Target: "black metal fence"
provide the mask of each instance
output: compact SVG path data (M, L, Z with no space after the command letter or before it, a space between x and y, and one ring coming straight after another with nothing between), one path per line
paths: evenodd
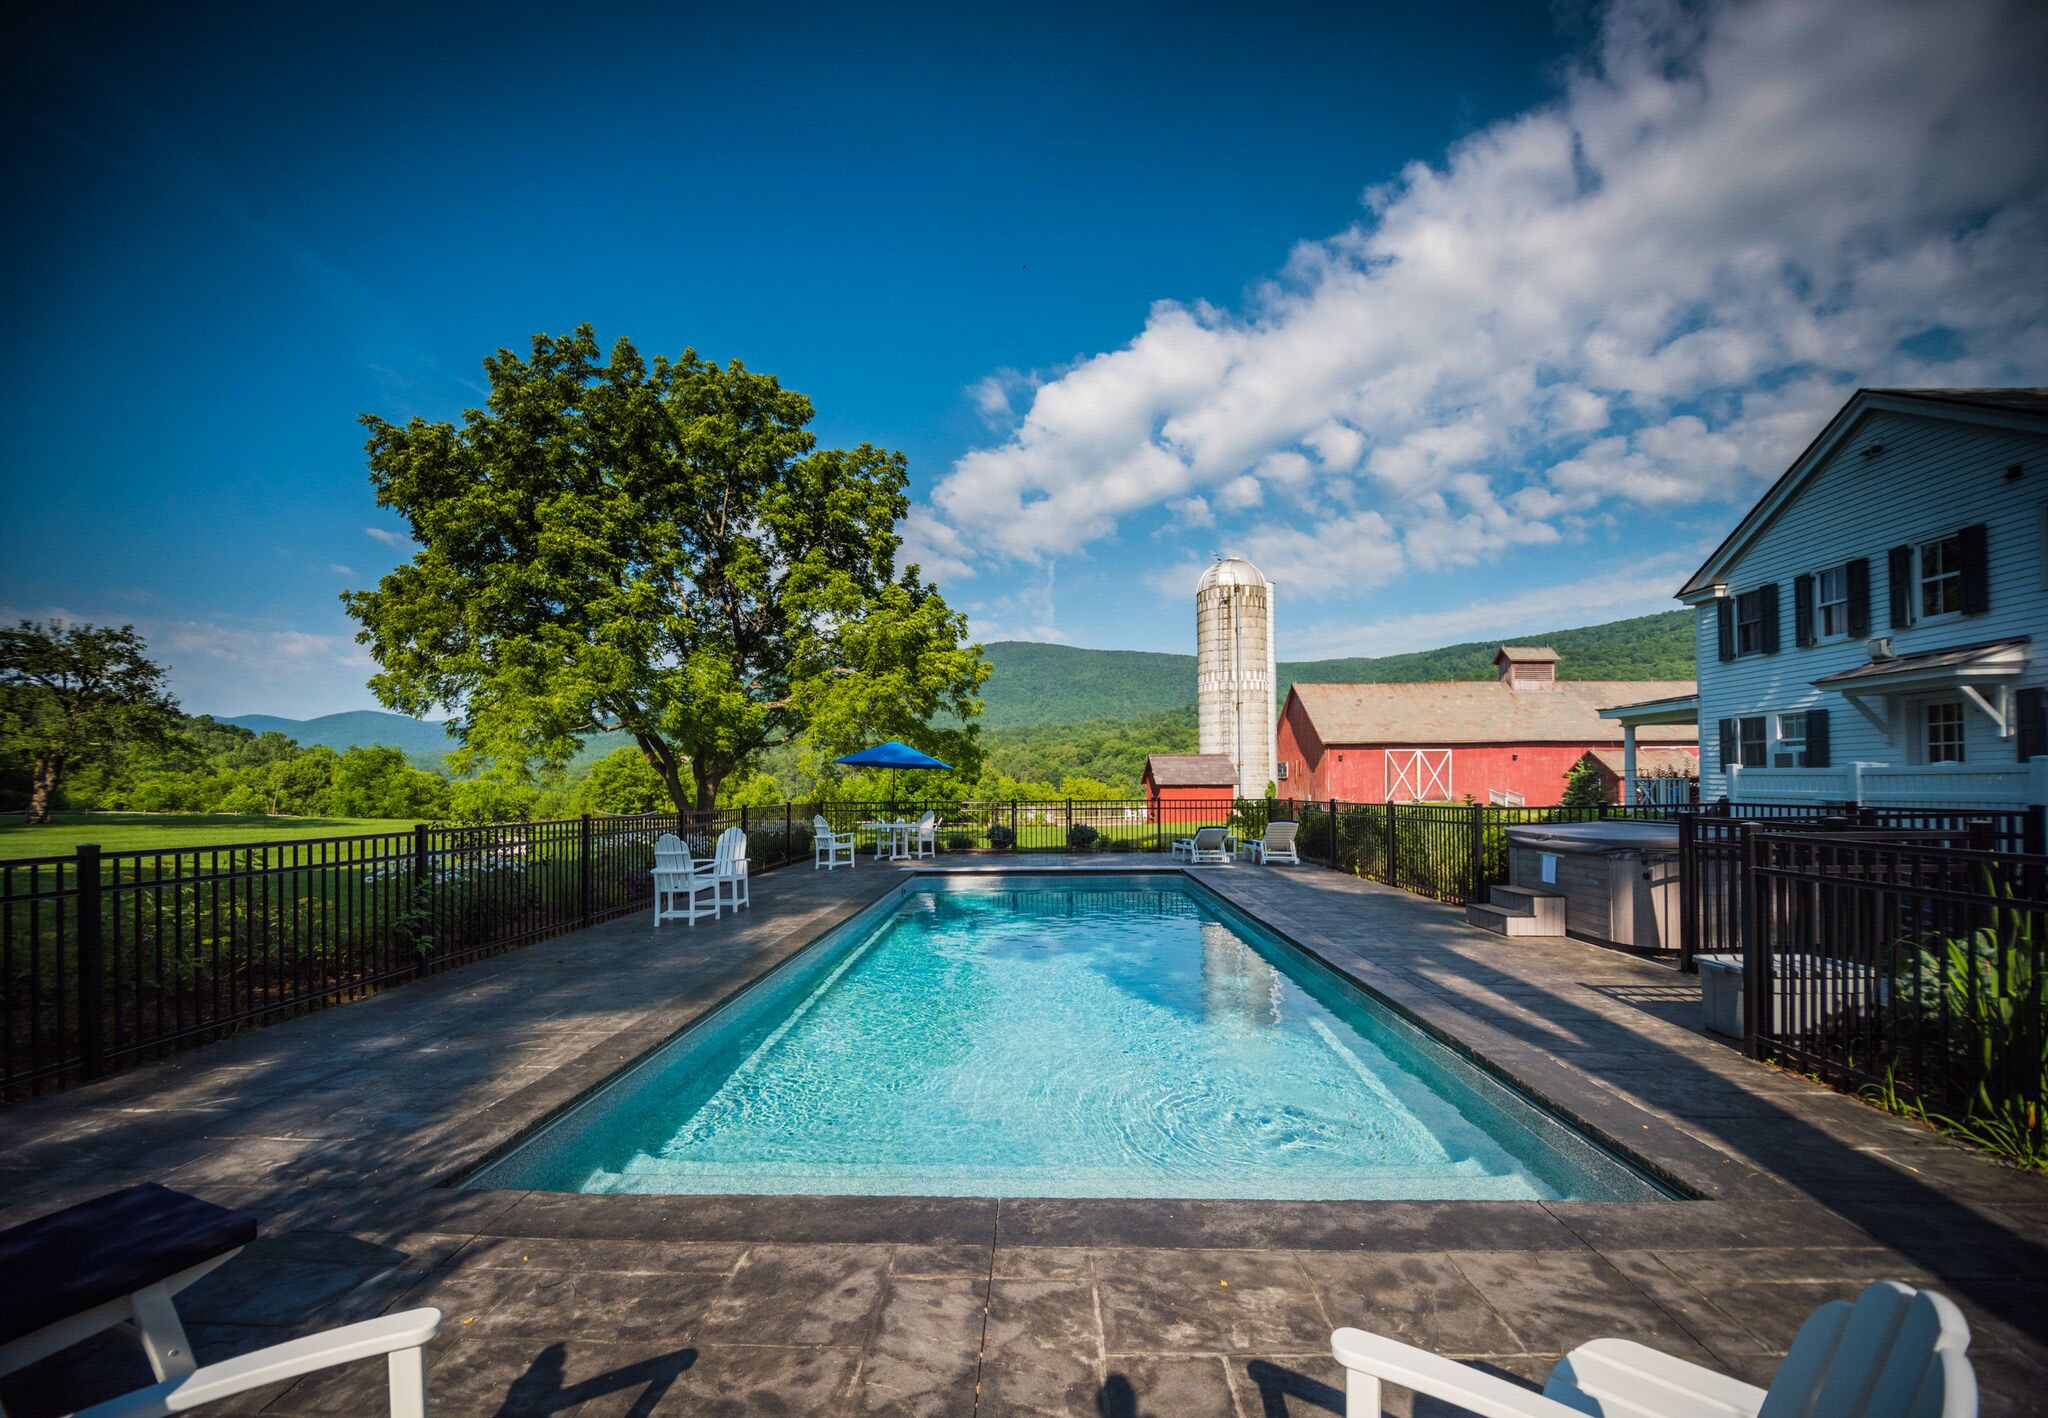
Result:
M1875 840L1869 833L1784 832L1772 827L1743 834L1741 875L1751 885L1743 900L1745 1044L1751 1055L1787 1063L1912 1110L1925 1111L2010 1154L2041 1155L2048 1086L2048 857L1995 846L1989 828L1978 828L1975 846Z
M810 854L809 827L797 830L781 810L752 822L735 811L419 828L410 831L255 844L112 851L86 845L70 856L0 861L0 1097L11 1097L109 1073L131 1063L642 908L651 902L652 843L664 832L684 833L704 852L726 826L747 826L751 861L762 870Z
M2005 852L2043 852L2043 813L2041 809L1993 809L1964 807L1886 807L1839 804L1791 805L1732 805L1724 800L1677 812L1680 888L1679 961L1682 969L1693 970L1696 955L1740 952L1743 915L1743 840L1750 831L1855 833L1879 840L1925 840L1928 834L1961 844L1984 832L1987 844Z

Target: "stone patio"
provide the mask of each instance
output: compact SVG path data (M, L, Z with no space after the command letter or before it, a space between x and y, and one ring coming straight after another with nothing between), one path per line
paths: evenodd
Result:
M1327 1415L1343 1410L1327 1334L1342 1323L1378 1330L1535 1382L1570 1345L1604 1333L1635 1337L1762 1384L1806 1312L1879 1276L1938 1286L1969 1314L1986 1414L2034 1412L2048 1375L2048 1185L1798 1078L1752 1063L1697 1031L1694 981L1644 961L1560 938L1506 941L1463 926L1455 910L1319 869L1211 868L1195 877L1698 1199L1653 1203L1294 1203L969 1199L584 1196L459 1190L445 1184L902 880L864 855L857 871L780 870L757 878L751 913L657 934L637 915L142 1068L98 1084L0 1111L0 1223L10 1224L131 1181L154 1179L261 1216L263 1237L180 1302L203 1361L392 1309L439 1305L447 1321L429 1353L434 1410L444 1414L653 1413ZM139 1355L112 1338L80 1346L0 1385L15 1418L67 1409L148 1381ZM381 1370L362 1364L209 1412L381 1413ZM938 866L1100 870L1161 860L945 859Z

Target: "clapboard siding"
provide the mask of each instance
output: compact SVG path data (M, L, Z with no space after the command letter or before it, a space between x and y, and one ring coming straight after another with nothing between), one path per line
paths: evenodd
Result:
M2048 438L1976 422L1880 410L1866 417L1797 495L1723 573L1731 594L1774 581L1781 587L1779 653L1719 661L1714 601L1696 606L1702 794L1713 798L1727 791L1717 727L1722 719L1820 707L1828 710L1833 764L1911 762L1907 732L1891 742L1839 695L1814 689L1814 679L1863 663L1869 658L1865 640L1839 637L1801 648L1794 636L1793 578L1861 557L1870 561L1871 637L1890 635L1900 655L2011 636L2032 636L2024 685L2048 683ZM1990 610L1977 616L1951 615L1896 631L1889 624L1890 585L1887 551L1981 522L1987 525ZM1965 714L1967 762L2010 765L2017 757L2016 738L2001 738L1983 713ZM2016 463L2024 470L2015 480L2006 471Z

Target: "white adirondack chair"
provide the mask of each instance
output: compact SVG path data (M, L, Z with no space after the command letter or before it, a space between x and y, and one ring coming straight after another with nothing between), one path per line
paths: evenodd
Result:
M928 809L920 817L910 835L910 853L913 859L936 856L937 813Z
M1345 1327L1332 1334L1332 1352L1347 1371L1346 1418L1381 1418L1383 1381L1432 1396L1485 1418L1835 1418L1974 1418L1978 1411L1977 1381L1967 1356L1970 1329L1957 1307L1941 1295L1884 1280L1867 1287L1853 1303L1839 1300L1820 1306L1802 1325L1767 1391L1630 1341L1603 1337L1580 1346L1555 1365L1541 1395L1481 1370L1388 1338Z
M674 834L663 834L654 846L655 863L652 873L654 888L654 924L657 931L664 919L684 919L691 927L699 916L708 915L715 919L719 912L718 882L712 871L700 869L685 843Z
M1269 823L1261 839L1245 839L1238 844L1238 856L1264 864L1281 862L1299 865L1299 860L1295 840L1299 824L1288 820Z
M842 861L851 868L856 864L857 837L854 833L835 833L826 818L822 814L814 816L814 868L835 869Z
M748 870L748 839L744 829L734 825L725 830L718 839L712 866L712 875L718 890L713 898L722 907L736 911L751 904Z
M428 1410L423 1347L436 1336L443 1317L438 1309L422 1308L329 1330L200 1367L77 1412L72 1418L163 1418L322 1370L373 1357L387 1356L389 1413L392 1418L426 1418Z
M1220 865L1229 863L1230 857L1226 849L1227 829L1219 826L1200 827L1191 838L1176 839L1172 844L1171 857L1197 865L1208 864Z

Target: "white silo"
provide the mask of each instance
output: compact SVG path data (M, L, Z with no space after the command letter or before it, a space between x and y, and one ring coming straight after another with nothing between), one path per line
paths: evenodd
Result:
M1237 769L1240 794L1259 797L1275 776L1275 676L1274 588L1255 566L1239 558L1224 558L1205 570L1197 589L1197 647L1199 751L1229 755Z

